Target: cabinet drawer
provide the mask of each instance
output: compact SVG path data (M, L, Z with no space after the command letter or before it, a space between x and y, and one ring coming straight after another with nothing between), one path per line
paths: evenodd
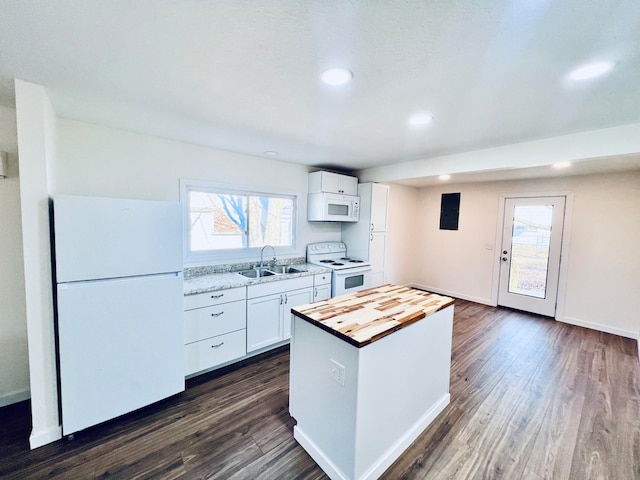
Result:
M214 291L200 294L190 295L184 297L184 310L188 310L230 302L245 299L246 297L246 287L239 287L230 289Z
M319 273L314 275L314 286L324 285L329 284L331 283L332 275L331 271L328 273Z
M185 375L189 375L228 362L246 355L246 329L237 331L189 344L184 346L185 364Z
M274 281L260 284L250 285L247 288L247 298L255 298L268 295L283 293L289 291L313 286L313 275L308 275L306 276Z
M246 303L243 299L239 301L226 303L213 306L195 309L184 312L184 343L187 344L204 339L242 329L246 329Z

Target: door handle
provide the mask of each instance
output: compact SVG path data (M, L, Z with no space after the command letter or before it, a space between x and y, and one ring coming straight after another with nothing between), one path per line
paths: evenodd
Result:
M508 258L507 257L502 257L502 261L506 261L504 262L508 261Z

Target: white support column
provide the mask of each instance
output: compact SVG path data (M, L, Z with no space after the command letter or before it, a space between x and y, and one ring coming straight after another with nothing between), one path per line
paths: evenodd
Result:
M52 292L51 253L49 226L49 193L47 176L48 164L53 159L56 116L45 90L42 86L15 79L16 112L20 178L20 187L26 307L32 416L31 449L36 448L61 438L61 430L58 412L58 403Z

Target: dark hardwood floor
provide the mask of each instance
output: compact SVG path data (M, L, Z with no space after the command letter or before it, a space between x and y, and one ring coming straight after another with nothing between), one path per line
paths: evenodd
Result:
M384 473L384 479L602 479L623 480L640 479L640 368L635 341L560 323L543 317L456 300L451 377L451 403L400 458ZM27 402L0 409L0 478L15 479L153 478L164 479L322 479L327 478L292 437L293 420L288 416L288 349L284 348L244 364L190 380L185 392L147 408L76 434L74 441L62 440L32 451L28 449L29 407Z

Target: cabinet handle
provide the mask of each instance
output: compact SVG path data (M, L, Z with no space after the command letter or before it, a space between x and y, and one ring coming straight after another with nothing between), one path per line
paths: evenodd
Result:
M287 294L284 295L285 301L284 303L287 304L288 300Z
M225 312L223 311L222 311L218 313L212 313L211 316L213 317L217 317L223 314Z
M212 300L213 299L217 299L220 298L224 296L223 292L222 294L216 295L211 295Z
M371 234L370 239L372 242L373 240L373 234Z
M371 223L371 231L374 231L374 225L375 224Z
M284 304L283 303L283 296L281 293L280 298L280 305Z
M218 348L224 345L224 341L216 345L212 345L211 348Z
M318 290L316 287L314 290L314 297L315 299L318 295Z

